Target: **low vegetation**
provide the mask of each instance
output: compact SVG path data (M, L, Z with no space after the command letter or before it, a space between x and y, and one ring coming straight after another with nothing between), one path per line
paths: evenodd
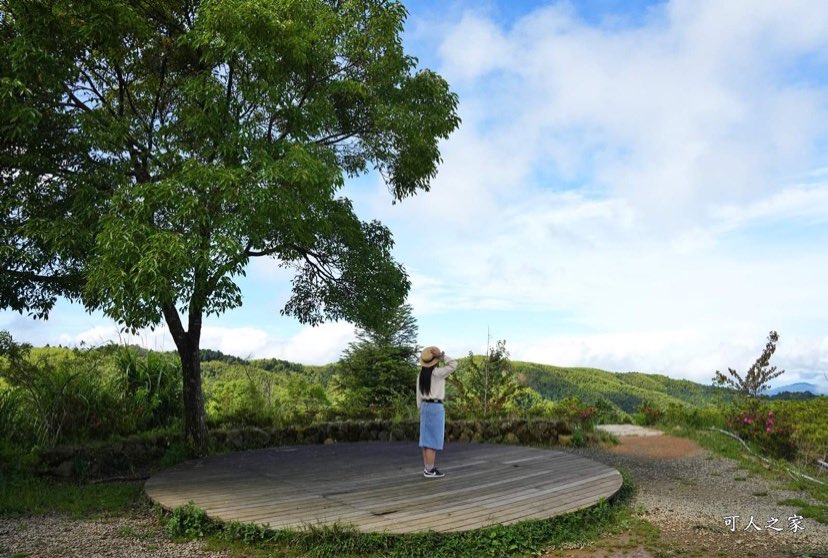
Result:
M448 385L448 435L460 440L526 443L528 439L498 437L495 426L504 422L553 431L560 443L576 446L600 440L594 425L619 421L652 426L694 439L705 447L740 461L748 474L767 475L803 494L803 499L789 502L805 517L824 522L828 519L828 488L807 478L824 478L813 464L828 454L828 397L785 399L740 394L735 389L700 385L659 375L557 367L510 361L505 342L498 342L487 355L467 355ZM176 463L188 457L183 440L180 366L177 355L115 345L93 348L30 347L0 333L0 456L0 515L58 512L81 518L150 510L139 482L72 483L34 475L43 471L43 456L56 454L58 464L66 446L85 448L85 455L111 455L111 448L154 448L146 464L150 470ZM416 371L416 331L406 339L365 334L345 351L340 361L326 366L306 366L276 359L245 360L210 350L202 353L205 401L214 452L277 443L318 443L366 425L365 439L410 435L417 428L413 388ZM175 538L202 538L215 549L239 550L244 555L472 556L525 554L566 544L578 544L622 525L638 524L621 499L546 522L535 522L456 535L425 534L400 537L359 534L342 525L293 533L240 524L216 525L193 506L173 511L165 521L169 534ZM107 471L91 458L76 460L67 476L89 480ZM385 378L393 388L381 393L371 387L375 379L366 371L382 369L390 358L397 362L394 375ZM646 525L638 525L636 537L654 536ZM625 495L632 488L625 478ZM406 342L405 351L394 342Z

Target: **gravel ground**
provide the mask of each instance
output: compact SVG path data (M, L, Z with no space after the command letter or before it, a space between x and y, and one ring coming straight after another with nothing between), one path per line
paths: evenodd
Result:
M149 513L132 517L116 517L91 520L78 520L63 516L54 515L23 518L0 518L0 556L22 558L102 558L106 557L129 558L225 558L227 554L205 551L201 542L172 543L166 536L157 518Z
M578 448L569 451L629 471L638 490L634 500L642 516L661 530L663 542L680 556L693 551L702 556L722 555L738 557L819 556L828 557L828 526L806 517L801 524L803 529L797 532L790 531L788 518L797 514L797 509L776 502L791 498L803 498L803 494L779 489L770 481L750 475L733 460L714 455L688 440L665 435L655 437L621 438L621 444L610 450L598 448ZM735 531L731 531L724 517L738 515ZM780 519L773 527L782 528L780 532L767 529L770 517ZM749 524L751 516L762 531L755 531Z
M622 443L611 450L596 448L579 448L568 451L629 471L638 489L634 502L643 517L661 529L661 542L673 555L771 558L789 556L828 557L828 526L807 518L802 521L803 531L790 532L788 518L798 510L776 503L787 498L802 498L802 494L778 489L765 479L747 476L735 461L716 456L687 440L669 436L621 437ZM30 558L87 557L220 558L227 554L206 551L200 542L176 543L169 541L156 517L150 513L83 521L55 515L22 518L0 518L0 557ZM612 556L649 558L654 555L640 548ZM731 532L723 518L739 515L736 531ZM776 526L785 530L777 532L766 529L769 517L780 518ZM745 530L752 515L762 531ZM571 556L599 556L580 552Z

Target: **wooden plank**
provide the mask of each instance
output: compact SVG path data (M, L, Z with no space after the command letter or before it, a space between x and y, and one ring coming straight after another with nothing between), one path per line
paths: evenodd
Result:
M474 510L486 505L493 506L492 502L498 502L502 497L500 491L489 495L461 498L458 503L446 505L446 499L442 496L425 501L421 501L418 505L414 506L405 501L401 502L383 503L383 507L387 510L396 507L400 509L393 514L381 514L387 519L410 518L418 518L428 511L433 515L444 516L448 514L456 515L471 508L473 514ZM534 497L549 492L535 489L526 494L524 498L529 496ZM340 515L339 520L347 522L354 514ZM376 515L379 509L375 508L371 512ZM564 479L560 479L556 486L560 486ZM384 519L378 523L387 523ZM454 502L458 502L458 499L454 498ZM301 520L308 519L304 516Z
M214 518L268 524L275 528L295 528L339 522L350 523L365 531L408 532L423 530L460 530L548 515L590 505L618 490L622 477L611 467L566 452L523 447L452 443L440 466L448 475L443 479L423 479L419 470L420 450L412 443L378 442L257 450L185 463L158 474L146 483L147 495L164 506L171 507L193 501Z
M603 479L588 478L553 486L544 490L529 491L521 493L519 497L505 498L498 498L488 501L479 501L467 506L455 513L448 509L436 509L425 519L418 522L423 528L451 525L464 522L466 518L483 515L498 514L504 510L520 509L525 505L527 500L534 501L541 500L550 505L556 501L566 497L568 493L581 491L591 483L601 482ZM413 519L417 516L421 517L425 514L421 511L410 516L399 515L400 519Z

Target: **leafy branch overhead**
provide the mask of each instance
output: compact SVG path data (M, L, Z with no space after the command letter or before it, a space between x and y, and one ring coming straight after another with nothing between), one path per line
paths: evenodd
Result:
M770 360L775 351L778 340L778 335L776 331L771 331L768 336L768 341L762 353L743 377L734 369L728 368L729 377L717 370L714 379L714 383L731 388L749 397L757 397L768 387L771 380L783 374L785 370L777 370L777 366L769 366Z
M213 314L241 305L241 294L234 280L252 257L271 257L295 269L294 294L283 310L310 324L331 318L374 319L365 302L370 299L394 308L401 302L408 283L402 268L391 260L392 234L378 222L360 222L347 199L337 197L345 178L378 168L396 201L428 188L439 163L438 141L457 127L456 98L442 78L429 70L415 71L416 59L403 53L400 34L406 12L400 3L364 0L283 2L238 0L144 3L92 0L85 2L3 2L0 102L2 200L4 245L0 297L3 306L46 315L58 294L78 299L131 327L145 327L163 320L162 307L173 304L185 311L193 304Z

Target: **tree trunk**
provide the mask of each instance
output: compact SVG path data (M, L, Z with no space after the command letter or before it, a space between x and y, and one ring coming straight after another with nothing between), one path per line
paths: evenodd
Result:
M208 448L208 435L206 423L201 377L201 370L199 353L200 343L201 320L190 320L190 331L184 331L178 312L174 306L170 304L163 307L164 316L174 340L181 360L182 370L184 414L184 427L185 443L188 453L194 456L202 456L207 454Z
M182 365L183 379L183 390L185 429L185 443L189 453L195 456L202 456L207 454L208 448L208 434L206 424L205 412L201 378L201 370L198 345L190 343L189 350L183 351L179 350Z

